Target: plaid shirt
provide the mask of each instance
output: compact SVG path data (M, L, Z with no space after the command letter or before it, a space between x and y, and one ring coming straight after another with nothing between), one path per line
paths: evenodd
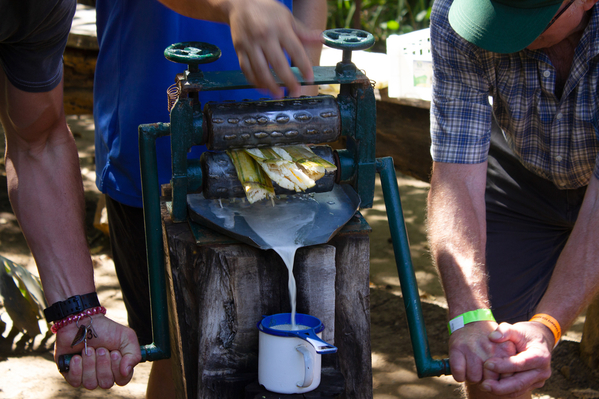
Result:
M573 189L587 185L592 174L599 179L598 153L599 103L599 14L598 7L593 7L590 21L576 50L569 76L560 99L554 95L556 72L544 51L523 50L512 54L498 54L483 50L462 39L450 26L447 16L452 0L435 0L430 29L434 73L431 111L432 159L437 162L468 164L481 163L487 159L490 142L491 121L494 116L506 136L509 144L526 168L564 189ZM492 106L488 100L492 96Z

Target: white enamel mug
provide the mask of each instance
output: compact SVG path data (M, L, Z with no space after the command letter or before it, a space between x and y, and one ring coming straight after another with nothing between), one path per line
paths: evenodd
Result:
M337 348L330 345L321 339L324 326L318 318L302 314L296 314L296 330L291 330L291 313L284 313L266 317L258 324L259 334L259 356L258 375L259 383L269 391L284 394L302 393L312 391L319 386L321 379L321 354L337 352Z

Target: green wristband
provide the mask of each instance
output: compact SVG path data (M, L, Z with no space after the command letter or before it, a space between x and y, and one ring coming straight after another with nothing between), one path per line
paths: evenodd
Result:
M495 320L490 309L479 309L471 311L462 314L449 321L448 326L450 336L454 332L462 328L467 324L478 321L495 321Z

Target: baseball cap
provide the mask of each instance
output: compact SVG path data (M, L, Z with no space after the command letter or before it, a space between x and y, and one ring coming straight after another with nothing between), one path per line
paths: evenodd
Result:
M498 53L511 53L519 51L531 44L544 30L563 2L563 0L454 0L449 12L448 18L453 29L466 40L486 50Z

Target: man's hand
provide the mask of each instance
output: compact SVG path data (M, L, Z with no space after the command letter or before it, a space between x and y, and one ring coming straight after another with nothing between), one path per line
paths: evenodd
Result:
M499 379L500 372L483 367L487 359L492 358L500 358L512 356L516 354L516 349L513 343L507 339L500 342L493 342L488 338L489 334L497 328L497 323L488 321L477 321L479 322L470 323L461 329L454 332L451 336L449 342L449 351L451 370L456 381L461 382L465 381L472 384L477 384L484 380L495 380Z
M551 374L550 364L551 360L551 351L555 345L553 335L549 329L540 323L532 322L521 322L514 325L503 323L493 333L489 335L489 339L495 343L513 342L516 348L517 355L504 358L494 357L486 361L484 365L485 370L500 374L514 374L508 377L502 377L499 381L487 379L482 383L481 388L496 395L503 395L518 396L537 388L542 387Z
M296 97L300 95L300 85L290 68L285 55L288 55L293 65L297 66L306 81L310 82L314 79L311 61L306 52L306 47L313 46L321 46L321 31L309 29L292 15L290 11L281 3L270 0L256 0L249 2L242 2L232 9L229 15L229 24L231 28L232 40L238 56L241 68L249 82L257 87L269 90L274 96L279 98L283 96L283 89L277 85L269 70L270 66L289 90L289 96Z
M76 323L70 324L59 330L57 334L54 355L55 362L60 355L79 352L82 356L76 355L71 359L69 373L62 374L69 384L75 387L82 385L86 388L91 390L99 386L104 389L112 387L115 383L122 386L127 384L133 376L133 369L141 360L140 346L134 331L107 318L103 315L94 315L92 326L98 337L87 340L87 354L86 356L83 343L71 348L71 344L78 330ZM86 317L80 320L79 325L89 325L90 319Z

